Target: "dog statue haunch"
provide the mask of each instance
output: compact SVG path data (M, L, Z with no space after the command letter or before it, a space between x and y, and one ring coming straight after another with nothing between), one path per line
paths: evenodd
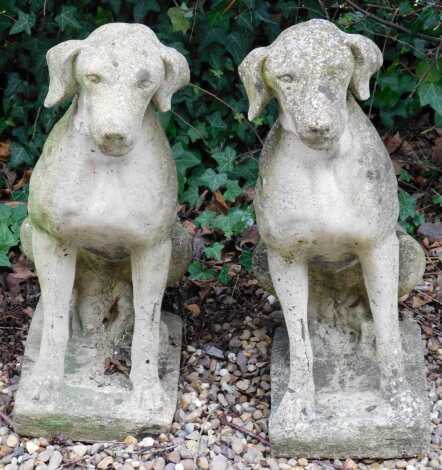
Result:
M369 80L382 65L382 53L372 41L360 35L344 33L331 23L323 20L312 20L291 27L281 33L270 46L258 48L249 53L240 66L239 71L249 99L249 120L261 114L270 99L275 96L279 107L279 118L265 141L254 203L260 234L267 247L271 278L282 307L290 345L290 368L287 388L276 413L282 422L302 423L314 420L315 408L314 360L308 326L308 265L313 262L338 262L353 254L359 258L375 327L381 393L392 408L413 414L413 403L405 378L398 314L398 239L395 231L399 210L396 179L390 158L377 132L354 99L369 99Z
M134 319L131 353L131 403L137 410L161 408L164 392L159 377L160 323L162 298L168 277L172 248L172 233L176 224L177 186L176 168L166 136L155 115L155 108L164 112L170 110L172 94L189 83L190 72L186 59L177 50L164 46L149 28L140 24L113 23L100 27L84 40L69 40L54 47L47 53L50 81L45 107L51 107L75 96L72 105L50 133L30 181L29 217L24 227L27 250L34 261L41 288L41 303L43 322L40 352L29 377L25 377L27 390L32 390L32 399L38 402L53 401L63 386L66 353L70 328L70 304L74 301L83 330L95 322L89 317L95 316L104 322L105 310L117 309L119 296L107 301L97 298L130 268L128 282L132 282ZM78 279L81 284L75 300L71 301ZM77 297L83 291L83 299Z

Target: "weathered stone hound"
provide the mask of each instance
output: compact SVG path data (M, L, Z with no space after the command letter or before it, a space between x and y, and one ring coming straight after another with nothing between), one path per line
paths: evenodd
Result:
M395 174L388 154L378 134L355 100L369 98L369 79L382 66L382 53L372 41L360 35L344 33L327 20L312 20L287 28L270 46L254 49L238 68L249 99L249 120L261 114L270 99L276 97L280 111L278 120L268 135L263 148L255 200L255 207L260 234L266 246L272 283L281 303L287 330L290 351L288 363L278 363L278 336L272 358L272 412L270 431L274 452L283 455L291 454L330 457L350 455L386 457L419 452L428 442L426 398L419 396L424 383L419 338L414 328L410 345L416 349L407 360L419 361L410 380L410 366L405 364L398 313L399 246L396 230L399 209ZM334 265L336 279L348 260L354 257L360 262L376 338L369 334L366 323L353 328L350 335L335 315L338 295L328 293L326 275L310 292L319 289L323 294L309 295L309 268L324 271ZM313 353L309 314L313 310L334 312L326 321L319 319L313 332L328 349L321 363ZM315 375L322 374L322 395L315 392ZM367 360L375 340L378 361ZM312 299L331 304L327 308L313 305ZM279 384L274 380L277 373L285 375ZM370 385L364 381L364 376L375 377ZM346 312L354 312L354 306L349 301ZM334 291L342 289L331 282ZM285 388L276 392L277 385Z
M84 40L70 40L53 47L47 55L51 83L44 106L51 107L75 95L71 106L49 135L30 182L29 216L22 229L23 249L34 261L41 288L41 299L32 325L26 353L27 359L17 399L16 420L23 433L60 433L79 438L117 438L130 431L164 429L171 422L175 406L181 334L179 320L166 316L160 342L161 304L167 281L174 282L185 272L190 247L184 232L176 226L177 184L176 170L167 139L155 115L154 105L160 111L169 111L172 95L189 82L189 65L179 52L162 44L148 27L138 24L113 23L100 27ZM104 377L104 360L118 341L126 346L131 335L130 379Z

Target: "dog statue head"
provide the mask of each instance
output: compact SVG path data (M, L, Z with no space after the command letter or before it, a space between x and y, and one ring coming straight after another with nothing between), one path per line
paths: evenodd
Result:
M370 77L382 66L382 55L380 50L371 40L360 35L344 33L330 22L316 19L293 26L282 32L270 46L258 48L249 53L239 67L239 73L245 87L249 100L249 120L253 119L261 113L270 99L276 96L280 109L280 122L285 129L298 135L302 142L309 147L316 149L328 149L339 139L344 131L346 122L346 104L348 88L360 100L368 99L370 95L369 86Z
M81 132L91 136L104 154L112 156L123 156L131 150L141 129L143 118L149 103L153 100L158 110L164 112L170 110L172 94L189 83L190 73L186 58L176 50L162 45L152 30L140 24L111 23L98 28L84 40L69 40L50 49L47 54L50 79L49 89L44 105L50 107L78 94L77 108L74 120L76 128Z

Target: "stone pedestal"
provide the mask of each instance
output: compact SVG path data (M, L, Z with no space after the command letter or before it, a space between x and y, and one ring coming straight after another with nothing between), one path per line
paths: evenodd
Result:
M269 428L273 455L286 457L301 456L312 458L344 458L348 457L383 458L387 459L417 455L424 452L429 445L430 433L429 407L425 382L425 369L423 349L419 326L412 320L400 322L407 382L415 406L397 411L381 395L379 388L379 374L375 352L375 339L372 321L362 322L360 333L356 333L353 329L323 321L317 321L310 324L314 362L313 370L316 390L314 414L302 422L292 420L290 409L279 410L280 402L287 388L289 369L289 343L285 328L278 328L273 342L271 371L272 389L271 401L272 411Z
M128 435L135 435L143 432L158 433L169 429L176 407L180 360L182 323L179 317L163 311L161 329L159 371L164 392L162 406L156 410L142 409L132 401L129 378L121 372L105 376L102 355L94 342L94 338L84 336L78 331L74 331L69 341L65 362L64 386L59 396L47 401L33 401L31 388L27 386L26 380L29 376L40 346L42 322L42 309L37 307L28 337L22 371L22 378L16 398L14 420L18 433L25 435L53 437L62 434L76 440L121 440ZM125 348L130 347L130 334L125 340Z

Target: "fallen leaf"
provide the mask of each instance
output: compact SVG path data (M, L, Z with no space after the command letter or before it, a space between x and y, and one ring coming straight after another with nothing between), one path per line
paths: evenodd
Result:
M10 155L10 146L11 142L8 140L9 141L0 142L0 160L7 161Z
M192 303L194 304L189 304L185 305L185 309L189 311L192 315L194 317L196 317L200 315L201 314L201 310L198 304Z
M400 137L399 133L397 133L392 136L387 135L383 140L386 147L389 153L390 154L391 154L397 151L401 146L403 142L402 138Z
M215 200L222 212L227 213L229 209L229 207L225 201L224 197L223 196L220 191L215 191L213 194L215 198Z
M439 163L442 164L442 137L439 137L434 140L434 144L432 148L432 159L435 163Z

